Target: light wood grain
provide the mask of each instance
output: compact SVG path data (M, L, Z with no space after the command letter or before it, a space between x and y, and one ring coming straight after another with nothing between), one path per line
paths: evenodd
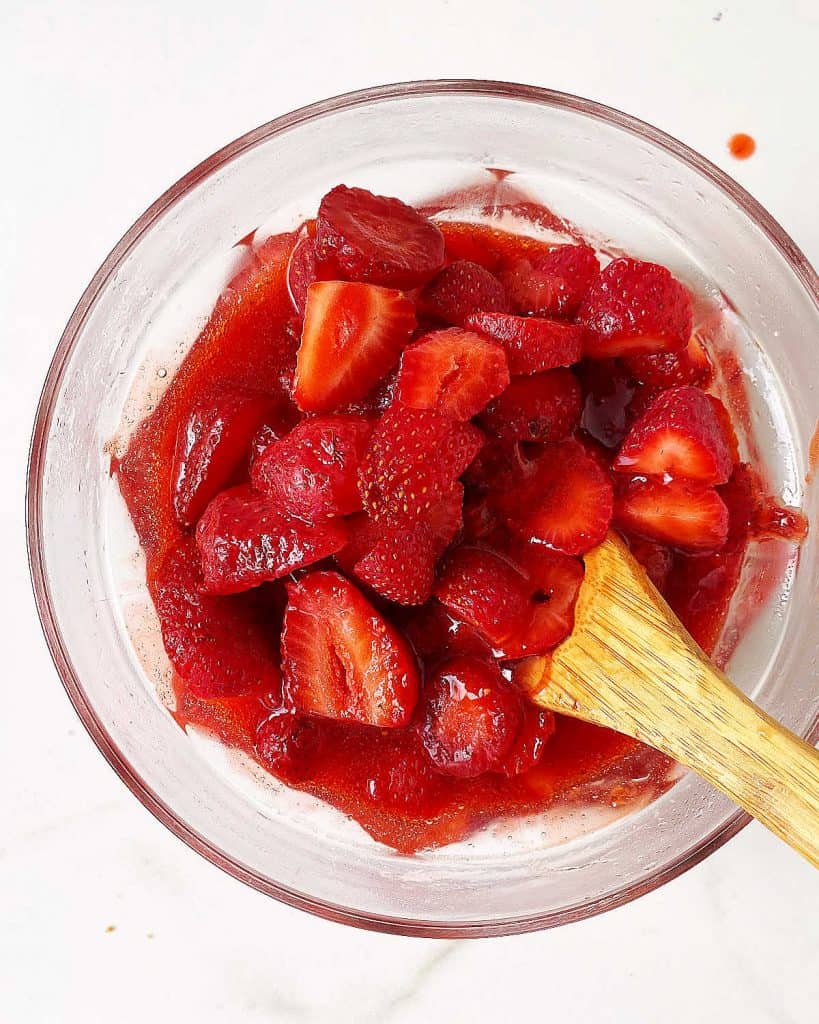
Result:
M521 678L537 703L561 713L606 726L641 740L695 770L819 868L819 753L762 711L713 666L675 616L620 538L613 534L585 557L586 575L578 597L574 631L549 657L531 659L520 666Z

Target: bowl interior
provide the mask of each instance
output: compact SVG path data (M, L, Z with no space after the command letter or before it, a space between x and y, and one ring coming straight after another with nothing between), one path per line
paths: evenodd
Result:
M717 343L738 348L756 441L776 495L816 519L817 488L805 485L809 446L818 415L816 338L819 326L815 276L794 247L744 193L679 144L614 112L569 97L488 83L432 83L355 94L272 122L205 162L145 214L102 267L70 321L46 384L34 436L30 484L30 543L38 603L60 673L84 722L124 780L165 823L214 862L266 892L330 917L385 929L428 934L491 934L565 922L614 906L671 878L739 829L746 819L725 799L688 773L660 798L641 808L590 807L517 822L497 822L469 841L408 859L373 842L358 826L308 796L290 791L209 740L181 732L162 704L169 672L144 584L141 555L109 468L132 428L152 408L244 254L236 242L258 227L257 237L291 228L313 213L322 194L340 180L419 203L449 192L464 216L474 215L467 185L496 186L499 203L519 189L573 222L600 244L667 264L703 296L724 307L730 328ZM766 709L803 736L815 728L819 703L814 687L819 630L813 608L818 542L812 534L799 552L777 541L776 576L769 598L732 654L727 671ZM749 560L726 633L731 636L760 567L773 565L769 550L757 549ZM508 178L487 167L515 172Z

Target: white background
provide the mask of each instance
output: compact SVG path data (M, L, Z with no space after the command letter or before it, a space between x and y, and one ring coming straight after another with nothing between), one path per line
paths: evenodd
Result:
M625 908L566 929L516 938L455 943L383 937L331 925L278 905L222 874L182 845L128 794L85 735L56 678L36 621L24 556L23 499L26 449L38 393L56 342L74 304L107 251L153 199L194 164L237 135L294 107L346 90L401 79L462 76L517 80L578 93L628 111L669 131L726 168L770 209L816 264L819 259L819 220L816 202L819 5L810 0L745 3L704 0L592 3L585 0L384 0L378 5L351 0L37 3L0 0L0 530L3 541L0 598L3 675L0 729L0 1022L298 1022L398 1022L566 1019L587 1022L815 1022L819 997L819 886L816 873L755 825L685 877ZM758 153L747 163L733 162L724 149L728 136L742 129L758 138Z

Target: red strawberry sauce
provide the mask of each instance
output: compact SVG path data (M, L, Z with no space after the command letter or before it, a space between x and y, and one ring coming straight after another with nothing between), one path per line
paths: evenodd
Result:
M539 813L554 804L593 800L616 807L655 796L669 787L669 760L632 739L559 715L544 733L545 747L539 763L518 775L493 770L470 778L439 773L425 752L418 727L390 729L311 717L308 732L276 734L275 742L287 752L279 775L290 785L318 796L357 820L374 838L404 853L460 840L490 819ZM155 410L138 427L123 459L113 467L146 557L148 587L155 600L166 555L187 535L174 513L174 455L178 436L203 398L224 388L262 390L273 399L261 433L228 483L233 487L250 481L250 452L288 432L302 417L290 394L302 326L288 290L288 265L298 234L292 232L247 248L247 262L218 300L207 323ZM670 567L664 582L665 595L697 640L710 653L718 642L749 544L758 537L797 539L805 532L801 516L765 500L757 470L740 464L718 491L729 512L728 541L714 554L687 554L662 548L660 555ZM575 435L606 469L641 408L629 409L636 396L646 406L652 388L617 359L574 366L584 402L584 417ZM260 687L244 695L204 699L193 696L183 678L175 672L176 722L203 727L271 769L258 754L258 731L279 705L280 697ZM372 604L409 637L418 655L422 680L433 676L443 656L481 653L485 645L470 626L449 626L434 598L428 604L438 611L424 619L424 609L398 607L370 593ZM442 222L447 262L466 260L502 277L502 265L525 260L534 265L551 250L545 243L472 224ZM210 597L209 615L228 608L238 616L254 616L244 640L259 626L260 609L270 608L269 630L276 630L284 600L284 584L265 582L252 609L245 594ZM772 587L785 556L785 545L769 539L760 546L773 572L759 574ZM376 415L391 398L389 385L379 385L351 411ZM738 617L740 628L769 595L763 586L751 595ZM557 222L550 212L528 204L536 224ZM740 423L747 411L732 393L723 396ZM717 654L724 660L738 637L724 638ZM345 562L325 559L317 568L336 571ZM737 369L728 360L726 377L735 382ZM524 702L531 730L536 712Z

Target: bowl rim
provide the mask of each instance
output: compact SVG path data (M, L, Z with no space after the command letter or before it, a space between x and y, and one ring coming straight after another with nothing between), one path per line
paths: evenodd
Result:
M26 532L29 565L36 606L49 651L67 694L85 729L115 772L137 799L179 839L229 875L284 903L329 920L379 932L433 938L488 937L522 933L573 922L621 906L682 874L726 843L752 819L738 808L723 823L653 875L595 900L544 913L492 921L432 922L418 919L381 916L326 902L277 884L249 869L190 827L137 775L94 711L75 672L53 608L43 552L42 487L47 441L54 407L74 344L96 299L128 252L170 206L228 161L262 141L309 121L318 120L340 111L399 98L457 95L481 95L541 104L591 117L654 144L701 174L724 193L757 225L783 256L819 310L819 277L800 248L765 208L723 170L676 138L618 109L568 93L523 84L479 79L441 79L393 83L345 93L295 109L246 133L207 157L168 189L135 221L107 256L84 291L63 332L48 370L37 408L30 446L26 487ZM808 740L819 737L819 716L809 729Z

